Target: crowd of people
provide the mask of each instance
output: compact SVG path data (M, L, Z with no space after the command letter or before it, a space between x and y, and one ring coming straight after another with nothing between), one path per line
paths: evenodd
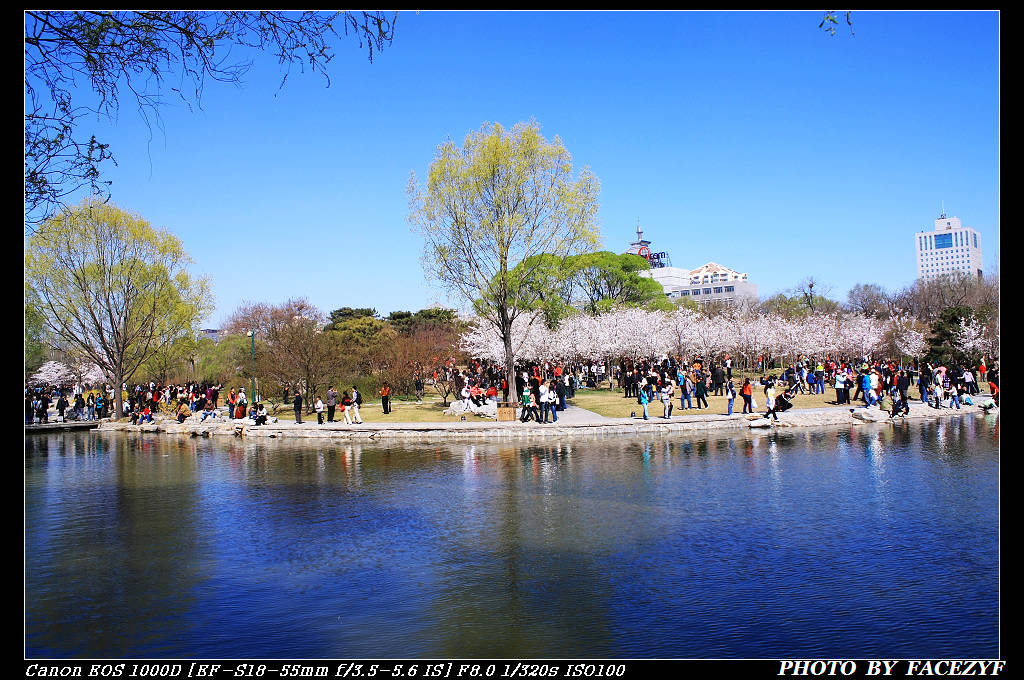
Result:
M344 389L340 396L334 386L329 387L326 394L326 402L322 397L317 396L314 403L314 410L317 415L318 424L324 424L324 417L326 412L326 422L331 423L335 422L335 416L339 408L346 424L362 424L363 422L360 411L363 401L362 394L354 384L351 393ZM292 402L296 422L302 424L302 416L303 398L300 392L295 392ZM385 413L390 412L389 404L383 401ZM390 388L386 383L382 389L383 396L385 388L390 396Z
M83 421L93 421L109 417L113 410L114 390L108 385L101 386L77 385L43 386L30 387L25 385L25 424L49 423L49 412L52 405L56 413L58 421L78 420Z
M826 385L835 388L835 404L848 404L861 399L864 407L888 408L892 417L909 413L910 385L918 386L921 401L935 408L959 408L980 393L979 382L987 382L993 403L998 406L998 368L984 366L950 368L912 362L904 364L890 360L876 361L823 358L819 360L800 358L778 374L763 375L755 381L765 400L766 416L778 420L778 412L788 410L797 394L826 394ZM743 414L753 413L757 407L754 383L746 377L738 391L733 380L731 360L727 355L708 366L700 359L687 366L668 358L660 362L622 363L617 373L626 398L636 398L643 411L643 419L649 419L648 405L658 399L664 404L662 417L670 419L673 407L672 399L678 391L681 409L706 409L708 394L727 397L727 413L731 416L737 393L743 398Z
M732 416L737 395L742 401L742 414L756 413L759 395L764 400L765 416L778 420L778 413L790 409L798 394L825 395L827 387L835 390L835 405L862 403L865 408L876 406L889 411L892 418L909 413L911 387L917 387L920 401L934 408L958 408L975 400L984 384L994 405L999 405L998 367L985 365L949 367L888 360L812 358L801 357L776 373L734 381L732 358L727 354L710 362L697 358L685 362L669 357L660 360L620 361L606 378L618 384L626 399L635 399L642 419L650 419L651 404L662 402L661 418L671 419L677 397L679 410L708 410L708 396L726 396L727 414ZM154 414L165 412L180 422L200 413L200 422L217 418L222 399L224 416L229 419L252 419L256 425L265 425L270 417L263 403L250 403L244 389L224 391L224 385L201 382L167 385L154 381L121 387L123 414L134 424L153 422ZM599 386L606 377L605 365L597 362L569 363L548 362L516 367L514 383L520 422L554 423L579 388ZM51 405L60 420L95 420L111 417L115 392L109 385L95 387L79 385L25 387L26 424L48 422ZM503 366L477 358L461 371L453 365L442 368L445 379L455 381L455 388L467 411L509 400L510 390ZM362 424L363 395L354 384L350 391L329 387L325 397L315 396L312 405L318 424L334 423L339 412L345 424ZM303 393L285 389L284 400L293 406L296 423L302 424ZM387 382L380 389L382 413L390 413L392 390ZM424 380L418 372L413 376L417 401L422 403Z

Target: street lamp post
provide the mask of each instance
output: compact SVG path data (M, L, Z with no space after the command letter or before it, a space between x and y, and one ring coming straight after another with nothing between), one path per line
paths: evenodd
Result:
M252 361L251 384L250 398L254 404L256 400L255 389L255 332L251 329L247 334L251 339L251 357Z

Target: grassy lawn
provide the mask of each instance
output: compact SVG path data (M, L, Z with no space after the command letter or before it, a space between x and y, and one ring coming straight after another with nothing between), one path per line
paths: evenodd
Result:
M577 389L576 396L568 402L606 417L629 418L632 411L642 415L642 408L635 398L625 399L623 390L617 388L610 390L606 387L598 389ZM805 409L829 407L836 408L850 408L864 405L862 400L853 401L850 405L835 403L835 389L827 386L825 394L797 394L793 401L793 409ZM679 406L679 393L677 388L673 401L674 407L673 416L685 414L690 415L702 414L723 415L728 414L728 399L723 396L707 396L708 409L681 410ZM765 399L762 386L751 377L754 388L754 399L757 404L756 412L765 413ZM648 413L653 416L663 414L662 402L656 398L648 407ZM920 394L916 385L911 387L909 397L912 402L919 401ZM741 413L743 406L742 397L738 394L734 404L734 413ZM744 376L736 379L737 374L734 370L734 382L738 393ZM983 398L989 396L987 388L979 396ZM691 403L696 405L695 399L691 396ZM783 391L777 387L776 393Z
M444 408L440 399L426 396L423 403L417 405L415 401L392 400L390 414L383 414L380 402L366 402L360 408L360 415L364 423L404 423L427 422L461 422L461 416L448 416L443 414ZM294 421L294 410L286 405L280 407L274 415L281 421ZM316 413L307 414L303 413L303 423L311 422L316 423ZM344 416L339 407L335 413L335 422L344 422ZM489 421L489 419L467 415L467 422Z
M627 418L633 412L642 413L642 408L634 398L624 398L622 389L578 390L574 399L570 403L607 417ZM681 410L679 406L679 395L677 390L673 402L674 406L673 415L692 415L703 414L724 415L728 413L728 401L726 397L708 395L707 400L709 409L696 409L696 400L691 397L691 402L695 408L688 410ZM836 407L834 389L827 389L825 394L798 394L793 401L794 409L809 408ZM754 398L758 405L758 411L764 414L765 406L762 388L759 384L754 387ZM663 409L661 401L657 399L648 406L649 415L662 415ZM742 399L738 394L734 404L734 413L742 413L743 403ZM742 381L737 384L737 392Z

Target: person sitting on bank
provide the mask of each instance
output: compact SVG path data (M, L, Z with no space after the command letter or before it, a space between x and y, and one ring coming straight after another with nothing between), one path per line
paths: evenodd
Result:
M212 401L208 400L206 403L202 412L202 417L200 421L201 422L205 421L206 418L209 417L216 419L216 412L213 406Z
M266 408L262 403L257 403L256 407L255 426L264 425L267 423L268 415Z
M184 423L187 418L191 416L191 410L188 404L185 400L180 400L179 405L177 411L177 419L178 423Z
M898 387L893 387L891 391L891 401L890 420L898 416L905 416L909 414L909 406L905 392L899 390Z
M153 421L152 413L148 404L143 407L143 408L139 417L139 423L147 422L152 423Z

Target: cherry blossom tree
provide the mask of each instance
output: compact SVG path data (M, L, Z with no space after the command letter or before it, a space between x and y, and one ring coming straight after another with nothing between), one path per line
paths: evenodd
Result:
M986 330L984 325L973 318L963 318L954 331L954 340L956 347L966 354L974 354L981 353L988 349L989 345L986 336Z
M698 355L708 360L725 352L734 352L752 361L756 356L794 358L799 356L818 357L829 355L870 356L882 351L893 334L893 323L861 314L816 313L800 318L788 319L772 313L760 313L750 310L730 310L710 317L687 309L678 309L666 312L627 308L611 310L596 316L580 313L565 318L556 329L549 329L535 314L521 315L513 329L515 359L540 362L563 360L601 361L607 364L621 359L642 360L674 355L685 361L689 356ZM504 345L494 326L477 320L462 337L461 348L472 356L499 361L504 358ZM904 352L916 356L922 352L923 333L906 321L898 333Z
M917 326L920 324L907 315L899 314L889 320L889 333L893 344L900 353L915 358L922 356L927 350L927 341L924 331Z
M37 372L30 376L29 380L30 384L47 386L60 385L74 381L75 376L68 366L63 363L55 361L48 361L41 366Z

